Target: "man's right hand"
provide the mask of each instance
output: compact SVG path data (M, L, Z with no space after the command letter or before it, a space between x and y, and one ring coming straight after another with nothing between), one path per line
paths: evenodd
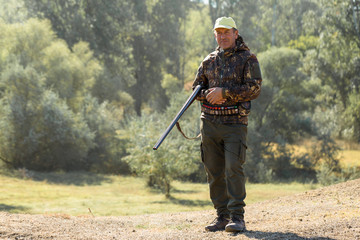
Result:
M215 88L211 88L207 90L208 92L207 96L206 94L206 99L210 104L217 105L223 104L226 100L226 98L223 98L222 89L223 88L216 87Z

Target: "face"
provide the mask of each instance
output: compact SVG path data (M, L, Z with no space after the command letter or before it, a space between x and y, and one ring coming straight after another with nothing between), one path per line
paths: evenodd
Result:
M220 48L225 49L227 49L235 47L235 40L237 39L238 35L238 31L233 29L220 28L216 28L214 32L216 40Z

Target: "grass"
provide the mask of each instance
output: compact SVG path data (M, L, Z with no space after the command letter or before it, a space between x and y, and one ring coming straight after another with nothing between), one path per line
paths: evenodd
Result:
M5 211L13 213L46 214L54 214L78 216L107 216L147 214L165 212L175 212L205 210L213 209L212 205L209 199L208 184L173 182L172 198L168 199L161 193L155 190L148 189L145 185L145 180L140 178L116 176L108 176L85 173L59 173L37 174L30 179L23 179L10 176L0 175L0 211ZM249 204L256 202L275 198L286 195L302 192L317 187L316 185L295 183L287 184L247 184L247 196L246 203Z
M351 143L343 141L337 141L337 144L340 149L337 156L335 156L339 159L341 167L360 167L360 144L355 143ZM313 143L312 141L308 140L306 141L305 141L300 144L294 146L296 154L300 154L308 152L311 147Z
M342 150L339 155L340 157L340 162L342 167L360 167L360 150Z

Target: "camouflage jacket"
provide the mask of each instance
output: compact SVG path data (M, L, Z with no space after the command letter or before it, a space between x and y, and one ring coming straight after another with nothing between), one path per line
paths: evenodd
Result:
M202 108L201 118L207 119L213 122L225 124L242 124L247 125L251 106L251 100L256 99L260 94L262 78L258 61L255 55L251 53L249 49L244 42L240 34L236 40L236 46L231 49L223 51L219 47L213 52L208 55L202 62L198 69L196 77L193 83L193 90L197 85L201 84L205 87L198 96L197 100L201 101L202 106L207 106L207 108ZM212 106L206 100L207 89L220 86L223 90L223 97L227 99L222 105ZM223 109L230 109L228 110L221 110Z

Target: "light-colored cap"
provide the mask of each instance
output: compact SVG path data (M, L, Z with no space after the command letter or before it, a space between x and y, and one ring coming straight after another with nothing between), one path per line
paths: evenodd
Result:
M224 28L228 29L235 28L235 29L237 28L234 20L230 17L221 17L217 19L214 26L214 30L218 28Z

